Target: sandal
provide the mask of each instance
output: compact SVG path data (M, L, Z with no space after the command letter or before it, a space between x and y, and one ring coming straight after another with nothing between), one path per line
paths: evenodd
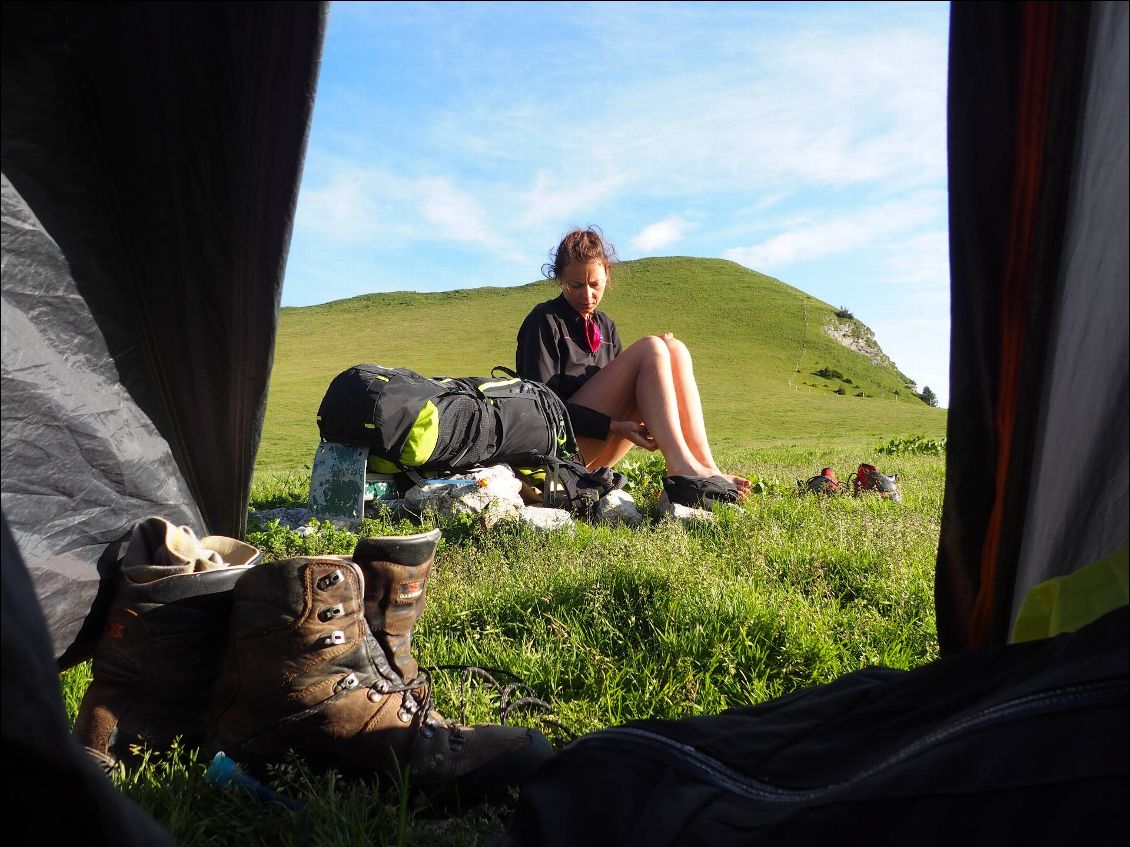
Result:
M714 503L736 504L740 497L737 487L733 483L721 476L716 475L709 477L683 476L669 476L663 478L663 488L670 502L675 504L693 508L711 508Z

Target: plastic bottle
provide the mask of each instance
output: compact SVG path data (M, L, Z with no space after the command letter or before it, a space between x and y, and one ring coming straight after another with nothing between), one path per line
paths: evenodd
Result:
M285 795L271 789L243 771L235 760L228 757L221 751L216 753L204 776L204 780L223 788L234 787L246 795L265 802L277 802L289 809L298 810L303 809L303 804Z

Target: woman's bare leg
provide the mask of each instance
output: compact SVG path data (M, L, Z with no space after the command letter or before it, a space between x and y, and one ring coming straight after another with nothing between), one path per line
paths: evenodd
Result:
M672 475L707 476L714 474L714 469L697 459L685 440L680 419L678 398L672 369L670 352L662 339L651 335L639 340L591 378L569 400L606 414L614 420L632 420L631 414L638 410L665 459L668 473ZM616 435L603 442L585 438L579 439L581 452L588 465L595 467L597 460L606 457L622 458L632 443Z
M694 375L691 356L684 343L669 333L661 337L669 352L678 403L679 415L682 432L689 449L699 462L711 469L711 475L720 475L730 480L744 493L749 487L749 482L745 478L723 473L719 468L712 454L707 436L700 395Z
M585 464L590 470L601 467L614 467L636 445L628 439L611 435L606 441L580 436L576 437L583 457L594 457ZM637 410L633 409L621 420L628 420L638 422L642 419Z

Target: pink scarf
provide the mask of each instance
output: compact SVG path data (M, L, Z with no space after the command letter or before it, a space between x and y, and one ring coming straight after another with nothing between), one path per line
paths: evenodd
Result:
M594 319L584 319L584 325L585 335L591 352L595 354L599 348L601 337L600 331Z

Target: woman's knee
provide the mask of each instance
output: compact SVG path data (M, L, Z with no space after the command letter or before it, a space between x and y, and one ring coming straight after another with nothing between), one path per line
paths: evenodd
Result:
M670 360L670 352L664 339L658 336L644 336L632 344L629 350L644 359L665 362Z
M670 333L666 333L661 338L670 355L674 359L679 359L690 360L690 354L688 349L683 342Z

